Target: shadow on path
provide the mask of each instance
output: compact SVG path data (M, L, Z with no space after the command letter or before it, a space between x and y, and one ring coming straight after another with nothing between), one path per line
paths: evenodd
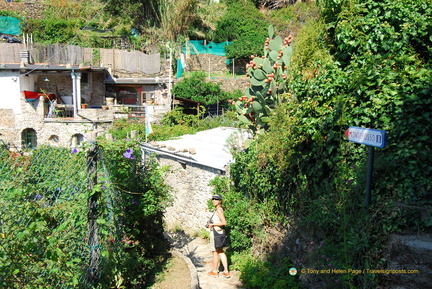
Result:
M212 277L207 274L211 270L212 256L208 240L198 237L193 238L182 232L168 232L168 238L174 250L178 251L191 260L197 271L199 282L199 289L237 289L242 288L242 284L239 278L239 272L235 271L231 271L231 278L227 279L221 275L218 277Z

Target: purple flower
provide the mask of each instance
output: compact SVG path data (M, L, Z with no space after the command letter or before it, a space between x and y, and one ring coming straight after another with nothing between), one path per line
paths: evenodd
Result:
M37 195L36 197L37 199L41 199L42 197L42 195Z
M106 186L102 185L101 187L102 189L106 189Z
M131 159L135 159L135 157L131 154L133 154L133 150L129 148L128 148L124 154L123 154L125 158Z
M134 205L138 205L139 203L135 198L133 202Z
M71 154L78 153L79 152L77 148L73 148Z

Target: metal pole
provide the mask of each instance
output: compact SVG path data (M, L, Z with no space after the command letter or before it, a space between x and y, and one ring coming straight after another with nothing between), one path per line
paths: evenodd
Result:
M168 98L171 99L172 103L171 104L171 108L173 111L174 107L174 97L171 92L172 86L172 48L170 47L168 43L167 42L166 46L169 50L169 57L170 55L169 62L169 72L168 89Z
M368 160L367 167L366 189L366 195L365 202L367 211L371 201L371 194L373 178L373 174L374 156L374 148L373 146L369 146Z
M72 94L73 112L73 116L76 117L78 109L78 102L80 106L80 102L82 101L78 100L77 93L77 87L76 82L77 82L76 78L76 74L74 70L73 69L71 73L72 83Z

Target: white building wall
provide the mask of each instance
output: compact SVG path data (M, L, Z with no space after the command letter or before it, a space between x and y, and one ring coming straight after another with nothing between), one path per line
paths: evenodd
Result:
M15 115L21 114L20 95L20 76L19 71L0 71L0 109L13 109Z
M25 90L28 91L38 91L36 90L35 89L36 82L38 77L32 74L28 76L21 75L20 82L21 91Z

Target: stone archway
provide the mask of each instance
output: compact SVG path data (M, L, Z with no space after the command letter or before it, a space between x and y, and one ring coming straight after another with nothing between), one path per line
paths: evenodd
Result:
M84 136L82 134L78 133L76 134L74 134L71 138L71 147L73 148L77 148L75 147L81 146L84 141Z
M33 148L37 147L37 135L36 131L32 128L25 128L21 133L21 145L23 149L28 148Z

